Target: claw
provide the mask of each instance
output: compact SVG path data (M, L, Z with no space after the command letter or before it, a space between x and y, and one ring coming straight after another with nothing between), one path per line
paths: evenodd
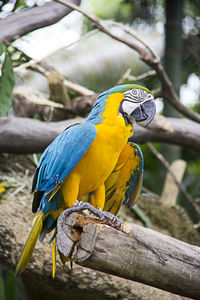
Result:
M80 202L76 201L74 205L72 207L65 210L63 216L67 216L72 213L75 212L82 211L87 209L88 210L94 214L98 216L100 222L103 218L106 219L106 224L109 225L109 221L111 221L117 225L118 228L119 226L121 231L123 228L123 224L121 220L120 219L109 212L103 211L99 208L100 209L96 209L94 206L87 202Z
M121 232L123 228L123 224L121 220L116 216L115 216L109 212L105 212L104 210L103 214L105 219L106 218L108 220L108 224L109 224L109 220L116 224L118 228L119 226L120 228Z

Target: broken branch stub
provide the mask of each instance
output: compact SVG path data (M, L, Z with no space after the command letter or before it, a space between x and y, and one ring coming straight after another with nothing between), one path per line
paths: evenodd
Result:
M65 218L64 212L58 220L57 248L65 256L70 257L76 263L83 266L131 280L139 282L181 295L196 299L200 299L200 248L196 247L155 231L133 224L124 223L123 232L104 224L100 221L83 214L84 213L73 213Z

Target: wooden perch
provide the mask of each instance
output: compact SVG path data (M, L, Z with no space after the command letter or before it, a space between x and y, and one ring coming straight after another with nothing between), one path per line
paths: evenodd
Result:
M66 263L65 270L61 267L57 266L56 271L56 276L54 280L51 278L52 270L51 249L47 250L47 246L51 235L42 243L38 242L30 262L27 268L22 274L22 279L26 289L27 298L30 300L45 300L49 299L58 300L64 299L83 300L114 300L118 299L135 300L145 300L149 299L158 300L183 300L182 297L143 284L96 271L76 265L71 272L70 265ZM28 233L32 226L33 215L31 212L31 207L27 208L21 200L21 197L17 199L15 195L14 199L1 200L0 203L1 216L0 221L0 259L1 269L6 267L14 271L24 246ZM184 237L194 240L194 229L192 229L192 223L188 220L189 224L182 218L184 214L177 213L176 217L179 221L180 226L184 223L188 224L188 231ZM26 203L31 205L32 195L27 191ZM169 224L163 221L163 225L167 226ZM199 238L197 234L196 240ZM182 230L186 227L181 227Z
M176 239L152 230L133 224L124 223L123 232L101 223L96 218L79 213L73 213L67 217L64 212L58 219L57 245L60 252L67 257L69 256L79 265L142 283L181 295L195 299L200 299L200 248L180 241Z
M72 11L72 9L67 8L60 4L51 1L42 6L35 7L22 11L23 12L14 13L4 19L0 19L0 41L1 41L9 45L12 42L18 38L34 30L50 25L55 23L61 19ZM80 1L78 0L72 0L73 3L79 5Z

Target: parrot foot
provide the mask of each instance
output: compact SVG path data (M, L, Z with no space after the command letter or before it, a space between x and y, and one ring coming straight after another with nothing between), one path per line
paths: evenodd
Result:
M87 202L82 202L76 201L72 207L65 210L63 214L63 217L65 217L71 214L71 213L86 210L88 210L99 217L99 220L106 219L107 223L106 221L107 224L111 223L108 221L110 221L116 224L116 225L118 228L119 226L121 231L123 228L123 224L121 220L120 219L109 212L105 211L103 211L100 209L96 209L94 206Z
M107 224L109 224L109 220L110 221L114 223L117 225L118 228L119 226L121 231L123 228L123 224L121 220L116 216L112 214L109 212L100 210L100 215L102 216L98 219L101 220L103 218L105 218L107 220Z

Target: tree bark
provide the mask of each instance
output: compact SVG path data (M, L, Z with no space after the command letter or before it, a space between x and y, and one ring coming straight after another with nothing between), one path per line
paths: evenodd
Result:
M0 20L0 41L1 41L8 45L19 37L24 35L35 30L55 23L61 19L72 11L72 9L65 6L61 4L51 1L40 7L35 7L25 10L21 12L12 14L4 19ZM79 5L81 0L70 0L75 4Z
M168 236L140 226L123 222L123 231L117 230L109 226L102 224L93 217L87 216L82 213L76 213L66 216L65 212L59 217L57 227L58 231L57 236L57 245L60 252L67 257L73 257L74 262L82 266L90 268L131 280L136 281L181 295L195 299L199 299L200 295L200 248L195 246L190 245Z
M84 121L82 118L78 118L57 122L42 122L37 120L26 118L5 117L0 119L0 153L14 153L19 154L38 153L43 151L52 141L56 136L69 126L75 123ZM156 142L169 143L190 148L197 151L200 151L200 125L193 121L184 119L168 118L166 119L171 125L172 131L164 131L155 126L154 129L146 128L136 124L134 126L134 134L131 140L137 143L142 144L148 142Z

